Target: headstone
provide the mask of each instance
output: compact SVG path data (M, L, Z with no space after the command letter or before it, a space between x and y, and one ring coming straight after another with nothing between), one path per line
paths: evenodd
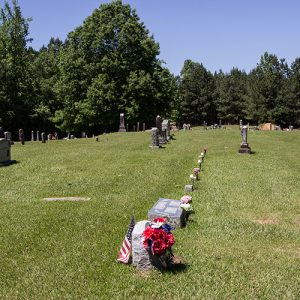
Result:
M222 128L222 120L219 120L219 127Z
M25 143L25 139L23 129L19 129L19 139L22 145L26 144Z
M289 126L289 131L293 131L294 126Z
M126 130L124 124L124 113L121 113L120 115L120 119L119 132L126 132Z
M150 223L149 221L140 221L135 224L132 234L132 265L140 269L149 269L153 268L153 266L150 260L149 253L144 247L143 243L144 237L143 238L143 233L145 229Z
M40 135L39 131L37 131L36 140L39 141L40 139Z
M136 130L136 126L134 124L133 126L133 132L137 131Z
M155 127L151 129L152 139L152 143L150 147L153 149L159 149L160 145L159 147L159 138L158 129Z
M158 129L158 133L160 137L162 134L162 118L158 115L157 114L156 121L156 128Z
M31 131L31 141L32 141L36 140L34 138L34 131Z
M159 198L159 199L156 203L148 212L148 219L151 221L159 217L167 218L170 225L174 227L181 227L185 226L185 222L186 218L185 212L180 206L182 201L178 200L162 198Z
M242 130L243 125L243 121L241 119L239 122L240 129Z
M164 144L167 142L167 133L166 128L163 128L162 131L162 136L161 143Z
M207 128L207 124L204 120L203 125L203 129L206 130Z
M247 140L247 136L248 132L247 126L243 126L241 132L242 137L242 141L239 151L239 153L245 154L249 154L251 153L251 149L248 144Z
M67 135L67 139L69 140L71 136L70 132L68 132Z
M11 132L4 132L4 138L10 141L11 141Z
M75 139L75 136L73 135L71 135L71 139Z
M46 143L46 135L43 131L41 134L41 139L42 143Z
M137 132L141 131L140 130L140 124L141 123L137 122Z
M127 122L126 126L126 130L128 133L129 129L129 124Z
M58 140L58 133L56 131L54 134L55 140Z
M185 185L184 190L184 192L192 192L193 190L193 185Z
M143 123L143 132L145 132L145 123Z
M48 141L52 139L52 134L50 132L47 136L47 139Z
M171 136L170 129L171 131L170 125L170 121L168 120L163 120L162 125L162 129L163 131L165 127L166 131L166 139L168 142L171 138Z
M4 138L0 138L0 164L5 164L10 162L11 160L11 146L10 141Z
M0 127L0 138L5 138L4 131L2 127Z

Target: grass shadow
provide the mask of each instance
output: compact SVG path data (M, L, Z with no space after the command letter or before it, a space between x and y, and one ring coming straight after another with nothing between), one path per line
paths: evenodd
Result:
M15 160L11 160L7 162L4 162L0 163L0 167L7 167L13 164L21 163L20 162Z

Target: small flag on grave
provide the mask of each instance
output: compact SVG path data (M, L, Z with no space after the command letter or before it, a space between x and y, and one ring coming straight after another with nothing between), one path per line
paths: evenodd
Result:
M117 261L127 264L129 261L132 245L131 246L132 236L132 232L134 228L135 224L134 216L132 215L131 221L126 235L125 236L123 243L119 252L119 255Z

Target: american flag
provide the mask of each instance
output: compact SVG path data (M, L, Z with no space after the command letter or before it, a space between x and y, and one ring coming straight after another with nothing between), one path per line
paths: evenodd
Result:
M117 260L118 261L126 264L127 263L128 263L131 251L131 244L132 236L132 232L134 228L135 224L134 216L132 214L131 222L128 228L128 230L123 242L122 246L119 252L119 256Z

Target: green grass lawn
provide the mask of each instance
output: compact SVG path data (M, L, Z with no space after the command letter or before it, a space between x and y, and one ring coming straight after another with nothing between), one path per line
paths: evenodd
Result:
M0 299L13 299L300 299L300 132L249 132L248 142L256 154L244 155L237 153L241 139L239 130L235 127L224 130L206 130L195 128L190 131L176 133L175 138L163 150L150 150L150 133L117 133L100 136L98 144L92 139L82 139L66 141L28 142L23 146L17 143L12 147L12 158L19 162L0 170ZM138 272L134 267L116 263L116 258L134 210L136 221L146 219L148 211L159 197L179 199L184 195L183 188L189 181L192 168L197 166L197 158L204 146L209 148L196 189L192 194L195 212L186 228L174 230L175 239L174 252L182 258L186 267L176 270L163 272L155 271L145 274ZM92 197L90 202L43 202L43 197L58 197L77 196Z

